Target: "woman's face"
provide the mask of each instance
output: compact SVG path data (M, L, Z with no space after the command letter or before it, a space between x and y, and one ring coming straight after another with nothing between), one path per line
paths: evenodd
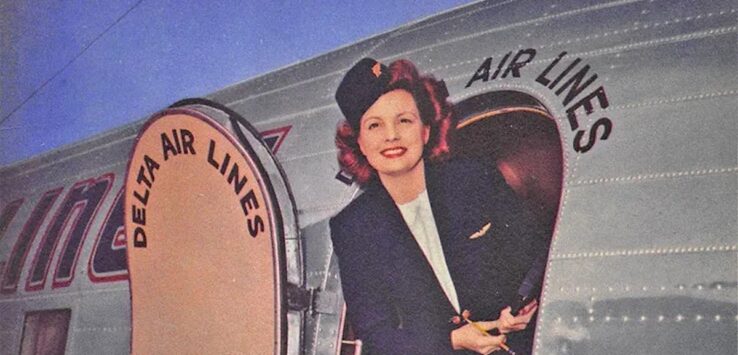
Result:
M366 157L369 163L378 173L382 177L398 177L416 170L421 160L424 146L428 141L430 128L422 123L416 103L412 95L407 90L397 89L384 94L369 108L361 118L358 142L361 151Z

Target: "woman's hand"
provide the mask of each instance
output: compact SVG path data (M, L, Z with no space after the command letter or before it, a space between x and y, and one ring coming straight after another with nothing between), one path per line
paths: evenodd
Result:
M512 316L511 311L511 307L507 307L501 311L500 316L498 320L500 333L505 334L516 331L524 330L537 310L538 306L537 300L534 300L519 311L518 316Z
M467 324L451 332L451 342L454 350L459 350L464 349L474 351L481 354L488 354L501 348L500 346L506 339L506 335L493 336L482 332L471 324ZM474 323L487 330L497 328L498 321L482 321Z

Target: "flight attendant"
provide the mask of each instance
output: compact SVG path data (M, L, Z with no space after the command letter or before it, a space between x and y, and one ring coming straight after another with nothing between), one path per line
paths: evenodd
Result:
M498 172L487 169L473 161L450 159L453 112L444 83L429 76L420 76L412 62L404 60L395 61L388 67L370 58L364 58L348 71L337 90L336 99L346 120L339 124L336 135L340 166L362 186L364 192L330 220L332 241L338 258L348 319L371 354L443 354L463 350L487 354L509 345L518 355L530 352L532 344L532 329L526 329L537 308L534 301L517 316L511 316L508 305L515 297L519 286L536 257L546 252L545 238L536 231L532 216L525 212ZM497 334L484 334L479 327Z

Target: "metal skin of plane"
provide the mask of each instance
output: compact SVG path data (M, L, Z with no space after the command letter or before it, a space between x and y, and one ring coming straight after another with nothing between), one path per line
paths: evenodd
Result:
M346 70L367 55L385 63L404 58L446 83L459 120L459 151L496 165L510 185L539 215L552 234L535 333L535 354L671 354L686 353L735 354L738 350L738 87L736 1L595 0L503 0L469 4L215 92L204 101L189 101L155 116L179 113L202 116L219 132L248 147L267 183L279 218L274 219L275 260L254 260L278 269L273 322L264 332L275 335L274 348L234 350L245 353L332 354L354 350L345 326L338 266L332 251L328 221L361 191L337 166L334 131L342 116L332 96ZM131 218L125 181L137 167L131 157L148 123L144 120L0 169L0 354L37 354L53 348L71 354L136 352L136 283L140 278L126 257L136 255L131 229L123 230L124 219ZM232 295L235 307L263 302ZM162 303L188 296L175 293L162 296ZM171 276L161 267L161 284ZM215 236L202 244L219 245ZM178 140L172 153L183 152ZM227 162L220 160L224 176Z

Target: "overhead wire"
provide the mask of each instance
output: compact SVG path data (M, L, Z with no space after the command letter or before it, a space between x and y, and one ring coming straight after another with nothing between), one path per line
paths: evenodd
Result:
M120 16L87 44L81 49L79 53L75 56L38 87L31 92L25 99L0 120L0 125L12 116L49 84L69 67L100 39L143 2L143 0L138 0Z

